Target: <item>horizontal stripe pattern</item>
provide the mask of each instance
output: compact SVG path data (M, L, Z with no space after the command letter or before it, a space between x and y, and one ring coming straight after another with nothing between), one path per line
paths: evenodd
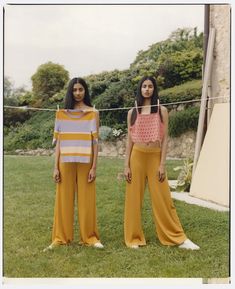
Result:
M82 133L84 134L77 133L73 134L69 133L60 133L58 138L60 141L67 140L87 140L91 141L92 139L92 134L86 134Z
M57 123L59 130L59 131L64 132L80 133L87 132L92 132L96 131L96 120L94 119L90 120L81 120L78 122L79 121L59 120L58 119Z
M60 110L56 112L57 116L59 113L59 119L62 120L70 120L79 121L80 119L85 120L90 120L94 118L94 114L97 112L95 110L90 112L82 112L74 110Z
M61 156L61 162L73 162L86 163L90 163L90 156Z
M89 163L91 159L92 151L92 145L98 143L98 137L96 121L96 111L83 112L74 110L60 110L56 112L55 128L54 126L53 144L59 139L60 149L60 156L62 162L74 162Z
M89 141L85 140L64 140L60 142L60 146L63 147L75 146L90 147L90 141L88 140Z
M77 146L69 146L65 147L60 147L60 150L61 154L65 154L69 153L73 154L77 153L81 153L90 154L91 152L91 146L87 147Z
M65 154L61 153L61 156L90 156L90 154L84 153L76 153L72 152L74 153L63 153Z

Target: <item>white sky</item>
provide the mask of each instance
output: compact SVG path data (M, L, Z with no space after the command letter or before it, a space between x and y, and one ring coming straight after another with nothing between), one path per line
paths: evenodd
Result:
M36 71L39 65L49 61L63 65L69 72L70 77L87 75L117 69L127 69L134 60L138 51L145 50L152 44L165 39L177 28L190 27L198 27L199 32L203 31L204 19L204 5L123 5L97 5L5 5L5 41L4 62L5 75L10 77L16 87L24 85L31 87L31 77Z

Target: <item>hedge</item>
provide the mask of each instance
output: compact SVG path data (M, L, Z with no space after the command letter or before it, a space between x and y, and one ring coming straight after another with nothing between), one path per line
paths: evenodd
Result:
M184 110L176 112L170 115L169 120L169 136L173 137L177 137L186 132L190 130L192 130L196 131L197 129L200 107L194 106L196 107L190 107Z

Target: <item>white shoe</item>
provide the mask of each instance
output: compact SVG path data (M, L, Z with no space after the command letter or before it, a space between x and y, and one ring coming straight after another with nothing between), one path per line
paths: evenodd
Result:
M93 247L98 248L104 248L104 245L102 243L98 242L94 244L93 243Z
M130 248L134 249L138 249L139 247L139 245L131 245Z
M186 239L183 243L178 246L179 248L193 250L198 250L201 248L190 240L188 239Z
M51 251L56 247L59 245L53 243L47 247L44 249L43 248L43 252Z

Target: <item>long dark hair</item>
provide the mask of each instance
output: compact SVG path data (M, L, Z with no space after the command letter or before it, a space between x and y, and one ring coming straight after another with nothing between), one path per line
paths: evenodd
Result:
M159 99L158 92L157 84L155 78L154 78L150 76L145 76L141 78L138 84L136 96L136 99L138 108L138 112L141 113L141 110L142 108L138 106L142 106L144 102L144 98L142 95L141 91L142 85L144 81L149 80L152 82L154 88L153 93L151 99L151 105L155 105L157 106L151 106L151 113L157 113L158 111L158 105L157 107L158 99ZM137 117L137 112L136 108L134 108L131 115L131 124L132 126L135 122ZM159 110L161 121L163 121L161 112L161 108L159 106Z
M74 99L73 95L73 91L74 85L78 83L82 85L83 86L85 91L85 95L83 101L86 105L92 107L92 105L90 101L90 97L88 87L84 79L80 78L81 77L78 77L71 79L68 85L67 92L65 98L65 103L64 105L65 109L74 109L74 106L76 102Z

